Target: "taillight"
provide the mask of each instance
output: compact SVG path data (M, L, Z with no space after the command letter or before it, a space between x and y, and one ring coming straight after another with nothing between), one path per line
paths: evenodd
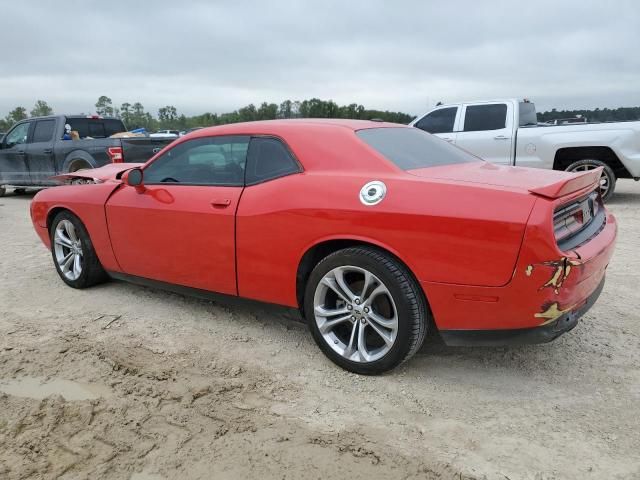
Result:
M563 205L554 212L554 231L556 240L558 243L571 237L585 228L591 223L593 219L600 211L601 206L600 204L601 200L597 192L592 192L591 194L567 205Z
M112 163L123 163L124 160L123 155L123 151L122 147L110 147L107 149L107 153Z

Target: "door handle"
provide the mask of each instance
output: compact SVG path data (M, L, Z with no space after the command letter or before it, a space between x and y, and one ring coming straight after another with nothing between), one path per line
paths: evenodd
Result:
M214 207L219 207L223 208L227 207L231 204L231 200L229 199L214 199L210 204Z
M24 156L25 155L25 151L18 151L17 150L16 155L20 156Z
M494 140L507 140L510 138L508 137L503 135L499 135L494 137Z
M452 138L444 137L440 137L444 140L448 142L452 142L453 140Z
M53 150L51 149L45 149L44 148L43 153L48 154L54 153L53 152Z

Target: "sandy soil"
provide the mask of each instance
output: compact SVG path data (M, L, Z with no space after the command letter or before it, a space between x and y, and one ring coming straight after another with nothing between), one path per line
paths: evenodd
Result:
M549 345L514 348L448 348L431 339L414 359L388 375L372 378L345 373L329 362L316 347L304 325L258 307L231 307L117 282L78 292L59 281L50 257L33 232L28 216L30 195L0 198L0 391L0 454L0 478L168 479L173 478L281 478L572 479L640 479L640 289L640 184L621 180L618 194L609 205L621 221L619 243L602 297L575 330Z

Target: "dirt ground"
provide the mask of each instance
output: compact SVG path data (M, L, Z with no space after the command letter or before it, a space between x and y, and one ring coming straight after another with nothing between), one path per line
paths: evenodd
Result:
M304 325L259 307L231 307L118 282L80 291L66 287L57 276L49 254L32 230L28 212L31 195L0 197L0 478L85 478L100 479L275 478L532 479L640 479L640 275L640 184L622 180L610 205L620 222L619 241L603 295L575 330L548 345L513 348L448 348L431 339L411 362L382 377L362 377L339 370L321 354Z

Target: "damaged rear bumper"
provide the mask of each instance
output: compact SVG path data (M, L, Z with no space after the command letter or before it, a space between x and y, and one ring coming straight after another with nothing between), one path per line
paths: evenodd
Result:
M440 335L447 346L496 346L521 345L547 343L557 338L561 335L571 330L577 325L579 320L594 304L600 295L604 286L605 281L604 277L596 289L586 300L582 305L564 314L554 321L537 327L529 328L494 330L441 330Z

